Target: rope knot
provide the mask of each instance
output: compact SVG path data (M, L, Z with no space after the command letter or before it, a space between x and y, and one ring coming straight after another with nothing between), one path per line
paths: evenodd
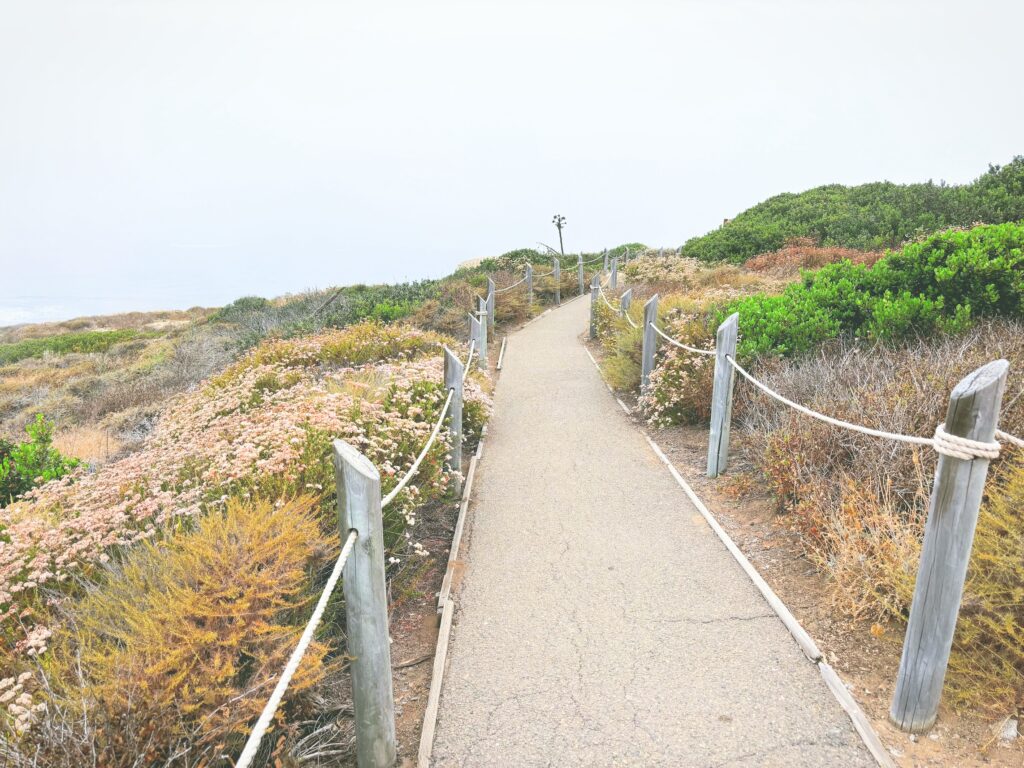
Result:
M963 460L970 460L981 458L992 460L998 458L1001 446L999 442L982 442L950 434L945 431L944 424L940 423L936 428L933 440L934 449L940 454Z

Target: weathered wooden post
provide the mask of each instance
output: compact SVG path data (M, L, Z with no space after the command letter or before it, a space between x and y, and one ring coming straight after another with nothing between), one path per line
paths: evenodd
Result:
M560 263L558 258L554 259L553 275L555 283L555 302L556 306L560 305Z
M609 266L608 255L608 249L604 249L603 256L603 264L602 271L605 272L607 271Z
M611 265L610 280L609 284L611 289L617 289L617 279L618 257L614 257L611 261Z
M664 256L664 248L659 248L659 258L663 258Z
M735 376L733 367L727 358L736 359L736 350L738 334L738 313L733 313L719 326L716 336L716 353L712 401L711 421L706 474L710 478L714 478L726 470L728 462L733 389Z
M644 306L642 344L642 361L641 392L646 391L649 383L649 377L654 368L654 364L657 342L657 337L653 327L657 320L657 312L659 296L656 294L648 300Z
M462 442L463 378L464 366L457 356L445 346L444 351L444 376L445 388L453 392L448 418L448 425L451 445L449 467L450 471L454 471L456 493L461 495L462 487L461 473L462 469Z
M339 525L343 542L354 529L358 536L343 569L343 588L346 610L347 653L351 659L350 664L356 739L357 764L361 768L389 768L396 760L396 735L385 572L380 477L374 465L354 447L342 440L335 440L333 446Z
M987 458L961 459L940 453L932 491L921 556L890 716L893 723L903 731L920 732L930 729L936 719L989 463ZM981 367L960 381L952 391L944 427L947 434L985 443L993 442L1009 367L1007 360L996 360Z
M478 297L479 303L479 310L477 314L479 325L478 352L478 364L481 369L486 371L488 367L488 329L486 300L482 297Z
M599 298L600 285L599 274L595 274L592 279L591 284L590 324L589 335L592 340L597 338L597 306Z
M583 295L585 289L584 284L584 275L583 254L581 253L578 259L577 269L578 285L578 294Z
M528 295L528 303L532 308L533 300L533 269L532 264L526 264L526 283Z
M632 289L630 288L621 295L619 300L620 308L620 314L622 317L626 317L629 308L631 304L632 294Z
M495 284L492 278L488 277L487 285L488 287L487 299L486 297L489 329L493 332L495 324Z
M475 312L468 313L470 330L469 333L469 343L479 354L480 348L480 334L479 321Z

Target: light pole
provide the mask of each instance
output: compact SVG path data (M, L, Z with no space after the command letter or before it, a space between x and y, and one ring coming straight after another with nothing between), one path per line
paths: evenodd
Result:
M553 224L557 227L559 236L560 252L563 259L564 259L564 247L562 234L562 230L566 223L565 217L561 215L555 215L552 220Z

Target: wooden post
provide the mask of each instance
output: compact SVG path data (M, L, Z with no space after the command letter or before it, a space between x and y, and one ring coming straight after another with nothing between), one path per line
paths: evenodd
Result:
M578 275L578 294L583 295L585 289L584 284L584 275L583 254L581 253L578 259L577 269Z
M561 277L560 272L560 263L558 258L554 259L553 275L555 283L555 302L556 306L560 305L560 281Z
M940 454L932 491L921 556L890 716L893 723L904 731L923 732L935 723L962 594L975 529L989 465L988 459L963 460ZM993 441L1009 367L1007 360L996 360L981 367L960 381L952 391L944 428L948 434L983 442Z
M654 366L654 362L657 344L657 336L652 326L657 322L657 312L659 296L656 294L648 300L644 306L642 344L642 361L641 392L646 391L649 383L649 378Z
M487 303L484 298L478 296L479 302L479 310L477 314L479 325L480 333L478 341L478 364L481 369L486 371L488 367L488 338Z
M611 267L610 280L609 285L611 289L617 289L617 279L618 257L616 257L611 260Z
M495 326L495 284L492 278L488 276L488 293L486 297L488 318L489 330L493 331Z
M603 256L603 264L602 271L606 272L609 266L608 257L608 249L604 249Z
M526 283L528 295L528 303L530 307L532 307L533 301L533 269L532 264L526 264Z
M479 341L480 337L479 328L479 322L475 312L468 313L470 330L469 333L469 341L471 345L476 341L475 348L478 354L480 347Z
M454 472L456 494L461 495L462 487L462 450L463 432L462 428L463 398L463 378L464 366L459 359L452 351L444 347L444 376L445 388L454 391L449 409L448 424L451 444L449 470Z
M662 258L664 257L664 248L659 248L659 257Z
M592 340L597 338L597 306L599 299L600 283L599 278L599 274L595 274L592 279L591 284L590 324L590 331L589 335Z
M621 295L619 300L620 306L620 316L625 317L631 304L632 294L632 289L628 289Z
M347 652L352 659L350 664L356 739L357 763L360 768L388 768L394 764L396 757L395 720L385 572L380 477L374 465L354 447L340 439L333 442L339 526L343 541L353 529L358 536L343 570L343 588L346 612Z
M734 370L727 357L735 360L738 334L738 313L733 313L719 326L716 337L716 354L712 400L711 421L706 475L713 479L726 470L728 461L733 390L735 377Z

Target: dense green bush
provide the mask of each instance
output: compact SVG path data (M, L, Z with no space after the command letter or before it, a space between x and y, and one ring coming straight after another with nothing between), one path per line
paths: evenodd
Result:
M684 245L683 255L707 261L723 260L741 262L755 255L779 249L791 238L811 238L824 246L842 246L870 250L898 247L909 240L953 226L967 226L980 222L995 224L1024 219L1024 156L1018 156L1005 167L993 166L973 183L957 186L931 183L903 185L881 182L855 186L827 185L796 194L788 193L773 197L741 213L717 230L690 240Z
M57 354L105 352L116 344L147 335L133 329L121 329L106 331L91 331L61 334L37 339L30 339L8 344L0 344L0 365L14 363L26 358L41 357L46 353Z
M946 231L887 255L871 267L843 261L804 275L802 282L790 286L779 296L756 295L735 301L719 313L722 318L734 311L740 312L740 354L792 354L805 351L828 339L844 335L892 341L909 335L964 329L973 318L985 316L1024 317L1024 224L982 225L966 231Z
M76 459L62 456L52 445L54 423L45 419L42 414L37 414L36 419L25 427L30 439L17 445L0 438L0 507L5 506L15 498L43 483L63 476L81 463Z

